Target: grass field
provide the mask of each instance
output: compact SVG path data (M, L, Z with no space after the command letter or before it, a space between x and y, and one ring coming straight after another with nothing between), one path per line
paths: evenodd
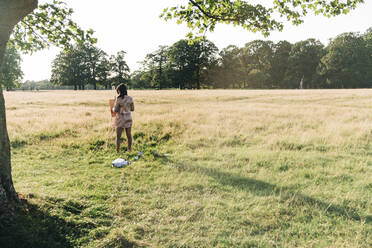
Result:
M0 247L372 247L372 90L286 90L260 91L238 90L196 91L129 91L135 102L134 125L134 152L124 153L125 141L120 156L134 162L123 169L111 168L111 161L118 157L115 151L108 101L113 95L112 91L95 91L5 92L8 127L12 148L13 179L24 205L16 224L1 230ZM142 151L144 156L135 160L138 151Z

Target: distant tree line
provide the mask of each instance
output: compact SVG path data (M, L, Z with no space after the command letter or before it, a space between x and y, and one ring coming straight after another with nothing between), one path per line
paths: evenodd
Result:
M172 88L188 89L195 88L200 89L210 85L208 74L213 65L217 64L218 60L217 56L218 48L210 41L206 40L198 41L191 43L186 40L181 40L170 46L160 46L159 49L152 53L148 54L142 64L142 68L131 75L131 87L136 88L157 88L155 89Z
M130 76L129 74L130 70L124 58L125 56L125 51L119 51L116 55L108 56L104 51L89 43L73 46L60 52L54 60L52 64L52 69L51 82L56 85L65 86L72 86L76 91L77 89L84 90L89 85L94 89L102 88L110 89L112 85L122 83L129 83Z
M330 44L326 47L318 40L310 39L292 44L286 41L275 42L259 40L251 41L241 48L231 45L219 51L213 43L207 40L191 43L185 40L178 41L170 47L164 46L146 56L141 69L132 73L130 83L133 88L190 88L236 88L259 89L288 89L299 88L301 83L303 88L361 88L372 87L372 27L363 34L355 33L344 33L330 40Z
M16 88L17 90L28 91L50 90L74 90L74 86L72 85L57 85L53 83L48 79L44 79L46 80L28 80L23 83L22 83ZM92 90L94 89L92 85L87 85L86 84L85 89ZM103 86L99 85L96 87L101 90L105 89Z
M18 89L23 91L27 90L28 91L49 90L70 90L74 89L73 86L66 86L56 85L50 82L50 80L46 79L44 80L35 81L33 80L28 80L21 84L20 85Z
M286 41L272 42L273 41L256 40L246 43L244 47L228 46L220 51L211 41L204 39L192 42L181 40L170 46L161 46L155 51L146 55L141 68L131 74L125 59L125 51L120 51L115 55L109 56L102 50L89 43L73 46L60 52L52 63L52 75L50 81L20 83L23 75L20 65L21 56L14 48L8 47L5 56L0 78L1 85L8 90L19 87L23 89L110 89L113 84L126 83L132 88L145 89L156 89L177 88L182 89L223 88L268 89L318 88L367 88L372 87L372 27L362 34L353 32L341 34L330 40L328 46L324 46L321 42L315 39L309 39L292 44Z

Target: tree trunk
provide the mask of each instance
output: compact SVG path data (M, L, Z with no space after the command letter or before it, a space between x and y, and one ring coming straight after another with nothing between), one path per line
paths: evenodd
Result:
M11 173L11 165L10 144L7 130L6 121L5 104L2 89L0 86L0 219L9 215L11 215L18 201L18 197L13 185ZM11 32L16 24L37 7L38 1L36 0L0 0L0 70L2 64L7 43L9 39Z
M201 89L200 80L200 67L197 67L196 70L196 75L197 89Z

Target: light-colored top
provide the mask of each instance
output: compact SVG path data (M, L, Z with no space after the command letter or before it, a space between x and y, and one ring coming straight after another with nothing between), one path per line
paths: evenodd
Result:
M123 97L125 98L121 98L117 97L115 103L113 111L117 113L124 114L124 113L134 111L134 103L132 97L126 95L126 96Z
M117 97L115 103L113 110L116 114L115 123L115 127L128 128L132 126L132 119L131 112L134 111L134 103L132 97L128 96L124 96L124 98L121 98Z

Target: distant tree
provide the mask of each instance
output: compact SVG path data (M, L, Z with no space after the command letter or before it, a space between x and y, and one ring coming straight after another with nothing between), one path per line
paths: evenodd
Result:
M90 43L79 44L78 48L81 52L83 54L82 57L82 64L85 69L86 73L86 79L88 83L92 85L94 90L98 89L97 88L97 83L99 82L100 76L101 74L102 76L102 70L106 70L106 63L105 65L107 54L102 50Z
M201 85L203 84L207 87L209 87L209 82L204 81L208 78L207 73L208 75L208 69L217 62L218 49L216 45L212 42L208 40L205 39L195 43L195 51L194 56L195 54L194 60L196 72L195 70L196 89L201 89Z
M317 76L317 70L320 63L320 59L324 56L325 52L324 45L320 41L313 39L306 39L308 40L298 42L293 45L288 60L288 64L289 66L287 72L286 79L288 83L288 88L299 88L300 82L303 78L304 86L306 88L313 88L317 86L322 83L316 82Z
M121 83L128 83L130 78L130 70L128 65L124 58L125 58L126 51L119 51L114 57L114 55L110 57L110 67L111 75L110 79L112 83L117 85Z
M221 50L219 54L219 58L216 64L212 65L210 73L210 77L213 82L213 86L216 88L230 88L237 84L240 84L241 80L241 70L242 70L239 58L240 49L236 46L230 45L225 48Z
M327 77L327 82L331 87L340 88L347 88L368 87L368 76L370 73L370 59L369 52L367 48L366 42L360 34L356 33L344 33L331 40L331 41L327 48L327 54L322 59L323 68L322 73Z
M239 59L241 71L241 80L237 86L237 88L247 88L249 83L249 78L250 74L254 68L255 66L253 61L254 59L249 47L249 43L246 43L244 47L240 48L239 53Z
M86 43L84 44L78 44L70 47L60 52L52 64L52 72L51 81L58 85L74 85L75 91L79 86L79 89L84 89L87 84L92 85L93 89L97 89L98 84L102 85L107 89L111 83L110 75L117 72L117 67L113 68L111 67L117 65L110 62L106 53L92 44ZM116 70L112 74L112 70Z
M153 84L155 82L153 81L155 72L152 70L149 71L141 71L143 72L138 75L138 83L141 83L137 85L139 86L139 88L155 89L157 86Z
M144 67L144 70L150 72L151 76L150 83L154 88L158 88L161 89L165 87L169 87L169 80L167 76L167 70L169 70L169 61L168 52L169 48L166 46L160 46L159 49L153 52L146 55L145 59L142 63Z
M363 37L365 41L366 51L368 55L368 66L367 83L367 87L372 87L372 28L371 26L363 35Z
M194 70L193 66L192 57L189 50L190 49L190 45L187 40L180 40L172 45L169 50L169 55L171 66L173 71L172 76L173 74L173 81L177 84L180 89L192 88L192 83L194 79Z
M101 86L102 85L105 89L110 89L113 83L113 81L111 77L112 73L111 71L112 69L112 65L108 56L103 56L100 60L97 69L96 76L97 80Z
M370 28L368 28L366 32L363 35L364 41L365 39L367 49L370 51L372 51L368 49L372 49L372 27Z
M87 82L88 74L88 70L85 66L84 61L84 54L77 46L73 46L61 51L56 57L53 61L52 64L51 82L57 85L62 85L66 86L70 85L74 86L74 90L80 89L84 89Z
M23 71L22 73L20 62L21 64L21 57L19 53L15 48L14 46L8 46L5 52L3 63L0 73L0 84L6 88L8 90L18 87L23 76Z
M273 48L273 52L271 60L270 79L271 83L274 88L288 88L288 85L285 77L287 72L289 68L289 58L292 47L292 44L286 41L280 41L274 45Z
M172 68L174 72L174 79L178 84L181 89L186 88L195 88L200 89L202 82L202 73L212 64L217 60L216 54L217 56L218 49L213 43L207 40L198 41L190 43L186 40L180 40L171 46L169 50L169 57Z
M130 85L132 88L139 89L148 89L152 88L151 83L151 76L150 76L148 71L138 70L137 70L133 72L130 77Z
M273 50L272 51L273 44L271 41L255 40L248 43L241 49L240 57L240 61L243 73L243 88L268 88L269 86L268 82L269 74L271 67L270 61L272 56Z

